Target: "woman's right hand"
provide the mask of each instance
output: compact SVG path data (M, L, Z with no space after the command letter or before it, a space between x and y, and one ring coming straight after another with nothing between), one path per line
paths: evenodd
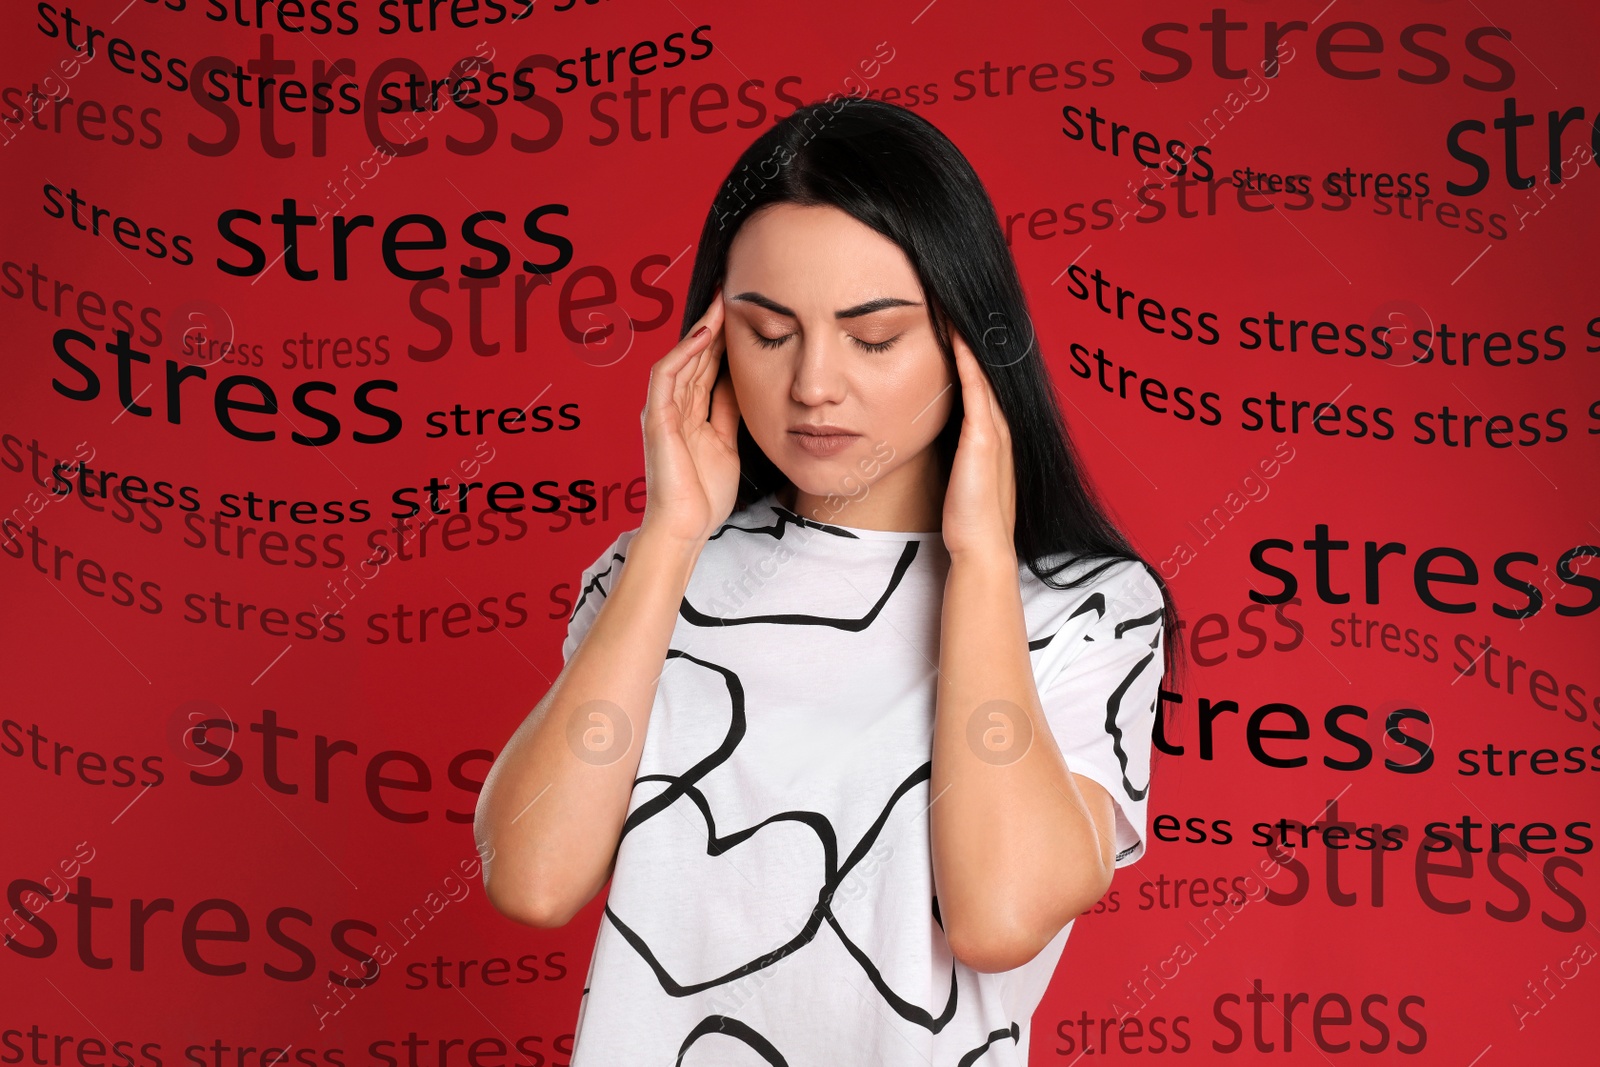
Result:
M641 421L645 454L647 500L641 531L699 548L731 513L736 497L740 468L737 441L739 411L730 379L723 364L725 346L723 297L720 288L696 327L652 367Z

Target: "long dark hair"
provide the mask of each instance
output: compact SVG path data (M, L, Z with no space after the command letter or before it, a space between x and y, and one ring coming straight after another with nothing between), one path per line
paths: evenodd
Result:
M1016 487L1015 550L1039 579L1058 589L1086 585L1123 559L1142 563L1162 592L1166 673L1176 685L1183 664L1175 604L1159 572L1133 549L1084 475L1035 337L1019 276L985 186L959 149L936 127L910 110L870 98L839 96L801 107L760 135L741 155L722 184L703 227L685 302L682 335L705 313L725 275L729 248L741 224L762 208L775 203L834 206L893 241L905 252L922 285L938 345L953 365L950 326L965 338L988 376L1011 431ZM741 419L737 438L742 474L736 509L788 485L788 480L756 444ZM959 393L950 418L934 444L948 472L963 419ZM1070 563L1083 557L1096 561L1073 581L1055 579ZM1050 567L1046 558L1062 554L1068 557Z

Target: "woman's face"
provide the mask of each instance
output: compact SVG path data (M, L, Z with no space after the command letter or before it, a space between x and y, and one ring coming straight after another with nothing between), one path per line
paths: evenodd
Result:
M923 292L908 258L897 244L836 208L779 203L763 209L745 222L730 247L724 285L726 358L739 409L753 439L799 491L815 496L850 495L900 469L910 476L936 467L930 446L950 417L958 387L955 370L937 346Z

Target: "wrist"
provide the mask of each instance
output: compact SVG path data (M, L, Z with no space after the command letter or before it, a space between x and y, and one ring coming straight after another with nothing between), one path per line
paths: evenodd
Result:
M625 566L624 571L636 569L631 566L637 560L639 573L671 578L680 596L686 588L691 574L705 543L704 539L691 540L641 527L640 532L633 538L627 557L629 566Z
M997 542L993 544L949 551L950 571L955 572L976 572L997 577L1015 576L1020 566L1013 544Z

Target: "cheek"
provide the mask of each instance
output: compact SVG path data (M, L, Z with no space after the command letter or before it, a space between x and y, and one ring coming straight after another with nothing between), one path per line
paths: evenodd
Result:
M915 428L931 437L943 426L954 406L961 386L952 368L937 353L934 358L922 365L905 400L910 410L907 418L915 417Z
M931 443L943 430L948 423L955 408L959 386L951 385L947 388L941 386L943 391L935 402L927 406L926 410L918 417L913 425L919 438L925 443Z
M774 374L770 367L762 367L758 362L732 355L728 357L729 374L746 424L755 432L771 421L767 416L778 402L781 385L774 380Z
M947 422L954 405L959 385L940 360L935 358L901 370L880 383L879 399L874 408L883 431L894 436L899 446L910 448L934 439Z

